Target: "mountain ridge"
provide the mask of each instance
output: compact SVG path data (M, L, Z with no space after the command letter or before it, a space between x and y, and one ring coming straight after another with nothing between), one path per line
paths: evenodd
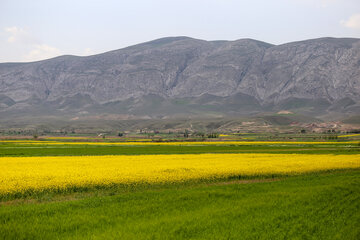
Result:
M207 41L182 36L163 38L99 54L84 57L65 55L41 61L24 63L0 63L0 114L38 109L40 114L66 114L73 115L83 111L92 114L103 113L106 104L116 103L117 108L107 110L122 114L135 112L138 116L151 114L152 108L161 113L166 116L179 114L192 115L205 115L210 112L225 115L242 115L276 111L284 109L315 116L360 114L360 39L350 38L320 38L275 45L251 39L241 39L233 41ZM208 94L208 102L198 102L204 94ZM149 100L158 104L150 104L148 109L143 109ZM126 102L129 106L123 106L120 102ZM177 104L184 100L186 104ZM180 112L174 113L175 108Z

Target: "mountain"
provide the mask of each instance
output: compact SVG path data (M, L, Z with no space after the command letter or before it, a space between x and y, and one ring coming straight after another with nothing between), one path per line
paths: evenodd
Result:
M184 37L168 37L96 55L84 57L72 56L62 56L42 61L26 63L0 63L0 117L43 116L79 116L106 114L119 114L143 118L158 118L182 116L223 116L252 115L267 112L285 111L319 117L360 115L360 39L341 38L324 38L274 45L250 39L244 39L233 41L207 41Z

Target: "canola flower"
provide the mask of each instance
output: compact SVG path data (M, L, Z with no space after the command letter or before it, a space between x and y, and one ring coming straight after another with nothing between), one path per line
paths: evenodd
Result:
M351 134L347 135L343 135L337 136L341 138L348 137L355 137L359 136L360 138L360 134Z
M153 155L119 156L114 155L102 156L84 156L32 157L0 157L0 194L10 194L28 191L57 190L65 190L72 187L103 186L115 184L168 183L180 182L199 179L206 179L225 178L233 176L257 176L273 174L298 174L313 171L336 169L360 168L360 155L338 155L270 154L181 154L177 155Z
M187 142L183 141L175 142L144 142L136 141L114 142L73 142L51 141L43 141L21 140L3 140L5 141L0 141L0 143L11 143L39 145L171 145L175 146L198 145L335 145L340 145L357 144L359 141L335 142L299 142L293 141L295 142L283 141L201 141Z

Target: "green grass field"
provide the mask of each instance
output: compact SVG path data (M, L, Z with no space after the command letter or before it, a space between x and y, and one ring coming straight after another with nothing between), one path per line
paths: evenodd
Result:
M297 145L287 145L285 144L271 145L208 145L192 146L152 145L154 146L140 145L121 146L103 145L66 145L65 141L63 145L27 145L19 143L0 143L0 157L11 156L69 156L92 155L137 155L160 154L190 154L213 153L278 153L319 154L326 154L330 153L335 154L360 154L360 149L359 145L355 143L351 143L344 145L310 145L301 144Z
M295 176L274 176L269 178L231 179L141 186L133 188L93 188L88 190L34 195L27 197L21 196L10 199L0 197L0 239L355 239L360 239L360 168L309 173ZM142 145L124 146L90 145L30 145L15 143L0 143L0 157L23 156L68 156L91 155L122 155L206 153L288 153L315 154L360 154L360 149L357 143L337 145L303 145L230 145L168 146L156 145L150 146Z
M305 176L291 177L272 182L245 183L233 182L223 184L183 186L152 190L135 191L112 196L94 196L78 200L74 200L70 198L60 201L25 203L10 202L0 207L0 239L355 239L360 239L360 171L355 171L340 171L324 174L313 174Z

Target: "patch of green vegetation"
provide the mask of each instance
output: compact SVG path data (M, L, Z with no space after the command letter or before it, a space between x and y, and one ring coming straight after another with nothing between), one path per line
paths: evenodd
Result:
M294 145L277 144L271 145L188 145L183 146L169 145L120 145L116 146L112 145L65 145L48 145L44 144L40 145L28 145L13 143L0 143L0 157L11 156L62 156L107 155L136 155L159 154L191 154L214 153L282 153L287 154L291 153L304 154L360 154L360 147L355 143L343 145L302 145L304 144Z
M113 196L97 196L75 201L69 201L4 205L0 207L0 239L7 239L351 239L359 239L360 233L360 170L348 170L292 177L274 182L270 182L243 184L226 184L181 186L161 189L150 189L141 191L125 193Z

